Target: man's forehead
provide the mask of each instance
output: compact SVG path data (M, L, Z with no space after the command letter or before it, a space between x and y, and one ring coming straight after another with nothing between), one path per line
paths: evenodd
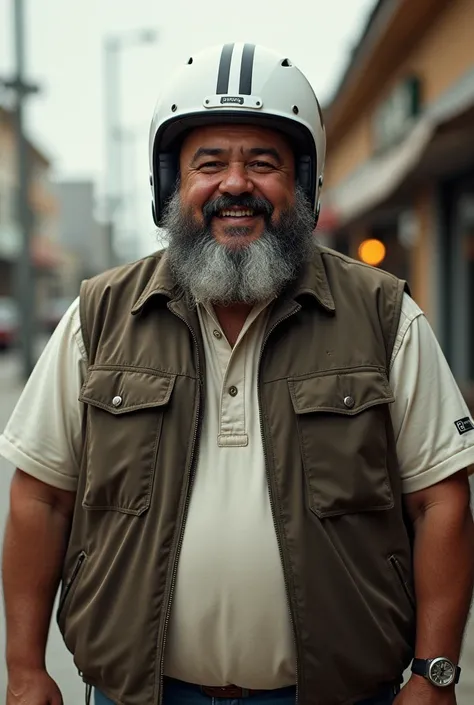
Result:
M267 146L292 151L288 142L284 136L275 130L263 127L250 125L227 125L216 125L194 128L185 139L182 146L182 153L201 148L237 149L241 150Z

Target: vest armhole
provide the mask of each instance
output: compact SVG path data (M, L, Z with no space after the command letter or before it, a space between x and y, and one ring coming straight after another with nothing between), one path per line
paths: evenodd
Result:
M88 322L86 308L86 302L87 296L86 292L87 284L87 279L81 282L79 300L79 305L81 328L82 335L88 359L88 362L90 359L90 339Z
M386 342L387 364L387 373L389 372L391 359L399 326L403 297L405 293L410 294L409 286L405 280L398 280L397 283L393 312L388 338Z

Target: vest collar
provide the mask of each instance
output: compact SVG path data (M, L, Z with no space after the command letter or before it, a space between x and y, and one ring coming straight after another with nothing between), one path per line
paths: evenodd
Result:
M309 295L316 299L319 304L327 311L333 313L335 310L335 305L324 264L321 247L317 246L311 261L307 263L300 276L291 291L292 298L296 299L305 295Z
M166 251L156 254L156 265L149 280L144 289L132 307L131 312L134 315L140 312L150 299L155 296L160 295L170 299L176 299L179 295L179 289L175 281L170 268Z
M335 312L334 300L331 292L324 264L321 250L318 245L311 262L308 262L296 283L291 289L291 296L295 299L305 295L313 296L321 306L329 312ZM178 299L182 294L173 276L170 268L166 250L163 255L157 258L157 264L145 288L136 301L131 310L132 315L140 312L148 301L154 296L161 295L169 299Z

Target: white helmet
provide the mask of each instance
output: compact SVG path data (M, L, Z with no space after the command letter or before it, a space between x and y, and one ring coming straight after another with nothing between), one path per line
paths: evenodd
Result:
M186 132L200 125L231 123L260 125L281 131L287 136L295 151L297 181L303 189L313 208L316 220L319 214L319 194L323 181L326 139L321 109L310 83L302 73L288 58L258 45L232 43L209 48L194 55L172 76L157 103L151 125L149 145L150 173L154 220L158 225L165 204L173 192L178 174L179 146Z

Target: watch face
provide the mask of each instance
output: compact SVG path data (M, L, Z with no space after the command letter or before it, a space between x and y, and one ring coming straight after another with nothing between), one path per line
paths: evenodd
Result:
M431 663L429 671L429 678L436 686L445 687L450 685L454 682L455 676L455 667L450 660L443 658L437 658Z

